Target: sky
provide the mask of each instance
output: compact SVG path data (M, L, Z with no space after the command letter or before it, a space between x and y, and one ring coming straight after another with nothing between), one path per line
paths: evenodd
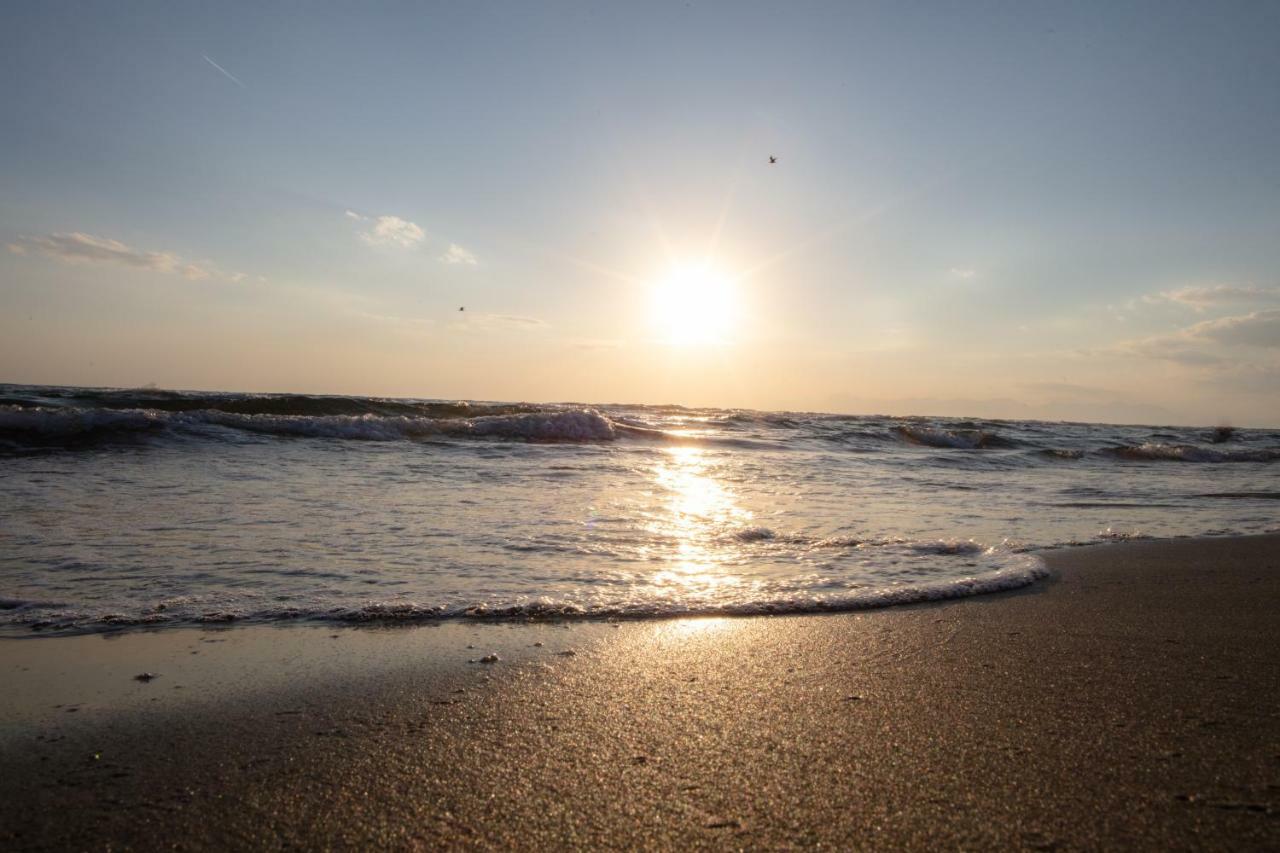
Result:
M0 14L0 382L539 401L635 402L840 412L1280 426L1280 49L1280 3L711 3L73 3L6 2Z

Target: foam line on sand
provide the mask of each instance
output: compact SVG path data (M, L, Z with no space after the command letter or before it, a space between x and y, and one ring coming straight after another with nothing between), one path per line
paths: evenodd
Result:
M242 629L0 641L0 673L15 689L0 707L0 848L29 849L435 846L767 846L824 844L863 848L1276 848L1280 835L1280 535L1226 539L1138 542L1050 552L1051 579L1021 591L933 604L838 615L393 629ZM143 683L131 677L153 668L160 677Z

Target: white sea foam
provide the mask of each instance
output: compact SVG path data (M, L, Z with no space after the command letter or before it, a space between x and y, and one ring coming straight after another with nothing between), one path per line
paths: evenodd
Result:
M1109 527L1100 531L1096 534L1096 538L1102 540L1116 542L1141 540L1153 538L1149 535L1137 530L1130 531L1116 530Z
M644 406L515 403L76 389L0 388L0 630L115 630L135 626L313 619L372 621L818 612L951 597L1029 584L1043 571L1026 553L1038 545L1131 538L1130 530L1161 537L1230 530L1252 533L1274 528L1275 491L1266 488L1280 453L1280 431L1242 428L1212 444L1205 429L755 413Z
M335 601L303 601L291 606L272 605L252 597L214 610L178 607L162 612L116 610L96 613L82 609L62 609L23 614L0 612L0 626L62 632L168 625L274 621L299 619L369 623L418 623L452 619L530 619L659 618L704 615L737 616L841 612L949 599L1023 588L1049 573L1040 558L1026 554L1009 554L970 573L925 580L852 587L842 591L793 589L749 596L695 596L684 599L647 593L643 588L610 598L583 599L543 596L446 605L414 600L373 600L351 606Z
M615 426L611 420L592 409L480 417L461 422L465 427L456 434L518 438L546 441L612 441L616 436ZM453 422L441 421L447 431Z

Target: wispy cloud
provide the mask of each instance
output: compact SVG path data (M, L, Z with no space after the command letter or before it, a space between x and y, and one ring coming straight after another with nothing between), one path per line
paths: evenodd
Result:
M1257 355L1257 350L1280 349L1280 309L1267 309L1246 314L1204 321L1169 333L1121 343L1111 348L1108 352L1159 359L1194 367L1226 367L1247 362L1252 356L1242 356L1238 348L1245 348Z
M246 88L245 84L208 56L202 55L204 60L223 75L241 88Z
M240 281L244 274L224 275L206 263L185 261L173 252L140 250L113 239L77 232L31 237L22 237L7 246L10 251L21 255L36 252L70 263L98 263L118 265L160 273L181 275L192 280L208 279L215 276L233 281Z
M423 240L425 233L421 227L412 222L393 215L385 215L374 217L365 216L350 210L345 210L345 217L358 222L372 222L371 226L365 230L358 232L358 238L368 246L383 247L388 246L406 248L411 247Z
M446 251L439 257L439 261L449 264L477 265L477 259L475 255L465 248L455 243L451 243Z
M1211 340L1228 346L1245 346L1271 348L1280 348L1280 309L1269 309L1253 312L1247 315L1226 317L1202 322L1184 330L1182 334L1194 339Z
M549 327L547 323L539 318L517 315L496 314L477 312L466 312L458 315L458 320L453 324L455 328L484 330L515 329L533 330Z
M1112 348L1111 353L1163 360L1191 367L1209 367L1222 364L1226 359L1220 355L1207 350L1203 343L1175 333L1175 335L1154 336L1143 339L1123 342Z
M1151 303L1167 301L1172 302L1201 311L1217 305L1230 304L1256 304L1280 302L1280 288L1265 288L1249 285L1218 284L1209 286L1188 286L1145 297L1144 301Z
M963 280L969 280L974 279L977 275L977 271L973 269L953 267L949 271L950 276Z
M19 237L17 242L10 243L9 250L25 256L28 251L37 251L45 255L74 264L114 264L149 270L155 273L177 273L193 279L209 278L209 270L197 264L186 264L172 252L143 251L118 241L79 232L52 234L45 237Z

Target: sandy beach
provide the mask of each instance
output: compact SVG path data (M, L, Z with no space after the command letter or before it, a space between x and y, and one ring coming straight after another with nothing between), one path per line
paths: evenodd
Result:
M1280 852L1280 159L1280 3L612 3L246 3L52 3L4 3L0 211L0 852L155 850L1251 850Z
M0 670L7 686L0 701L0 844L4 849L474 847L747 847L1115 849L1276 849L1280 836L1280 534L1242 538L1138 542L1049 552L1052 577L1026 590L928 605L825 616L541 624L462 624L397 629L308 626L169 631L1 641Z

